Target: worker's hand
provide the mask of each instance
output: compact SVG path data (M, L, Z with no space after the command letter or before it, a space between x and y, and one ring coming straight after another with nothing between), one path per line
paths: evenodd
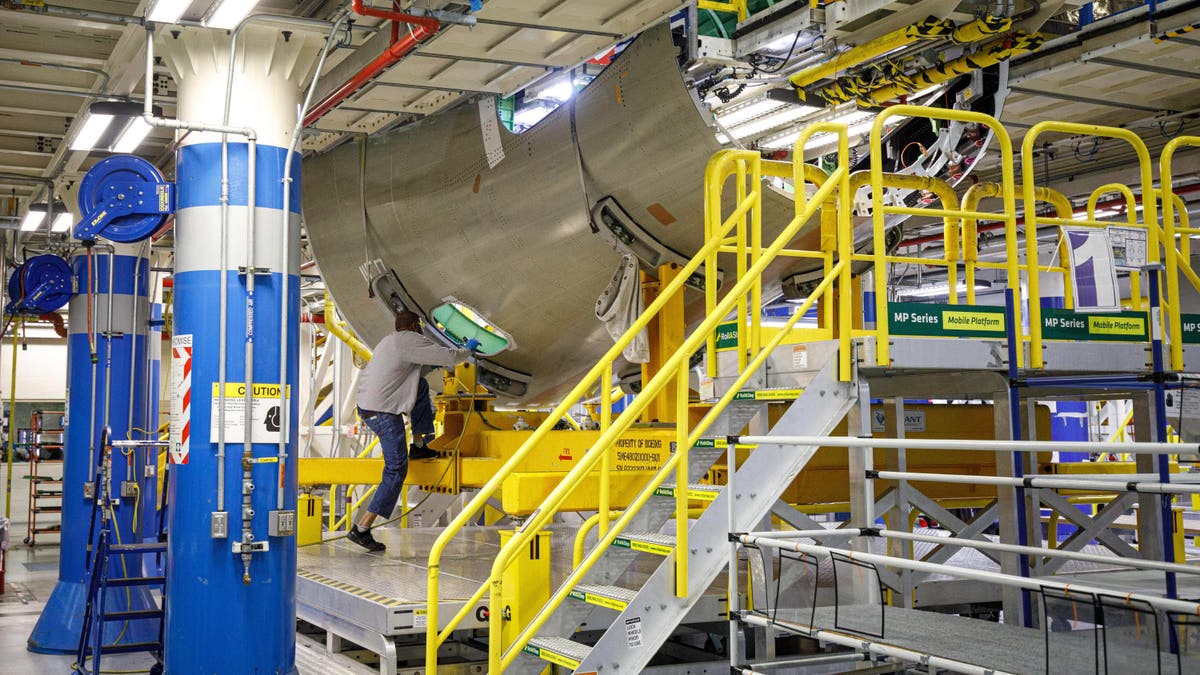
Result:
M477 352L481 346L481 342L477 339L473 338L469 338L466 342L464 346L468 350L472 352Z

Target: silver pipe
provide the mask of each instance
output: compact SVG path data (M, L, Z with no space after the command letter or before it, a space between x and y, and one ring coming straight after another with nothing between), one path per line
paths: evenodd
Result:
M757 662L750 664L750 668L763 668L767 669L804 667L867 660L869 656L860 652L847 652L803 657ZM742 669L741 673L755 673L760 671L748 669Z
M854 561L921 572L942 574L1014 588L1038 592L1045 588L1055 589L1068 594L1072 592L1079 594L1113 594L1115 590L1080 584L1070 584L1001 573L912 560L891 556L860 552L853 552ZM765 537L743 535L739 538L744 544L819 555L827 555L834 552L844 555L844 552L827 547ZM1136 593L1126 594L1127 599L1140 601L1164 611L1191 614L1200 614L1200 603L1171 599Z
M244 384L244 408L243 415L244 433L242 459L242 477L243 481L242 502L242 560L244 567L243 583L250 584L249 566L252 556L247 547L255 540L252 530L254 512L252 506L253 477L252 473L253 459L252 451L253 423L252 411L254 382L254 302L256 275L255 241L256 231L256 163L257 145L255 139L248 139L247 169L249 176L247 191L246 273ZM233 65L231 60L229 69L232 76Z
M0 62L11 63L56 69L87 73L95 76L99 78L98 89L98 93L102 93L107 87L110 77L108 73L101 69L52 62L40 60L36 60L7 57L0 57Z
M738 562L738 541L729 541L729 550L727 580L728 614L730 618L729 629L729 643L728 647L731 667L736 667L741 659L738 646L738 636L737 623L731 619L739 611ZM730 442L727 446L727 484L725 490L727 505L727 522L728 532L732 533L737 531L736 520L736 507L737 495L735 491L735 480L737 468L736 457L736 444Z
M83 91L35 86L22 84L0 83L0 89L30 93L50 95L71 96L81 98L111 101L128 102L135 101L130 97L104 94L96 92Z
M105 337L106 350L105 365L105 381L104 406L104 425L106 429L110 427L111 407L112 359L114 287L115 250L110 250L108 257L109 261L108 279L107 318Z
M925 653L870 641L860 636L853 636L779 620L773 621L757 615L744 615L741 620L748 624L763 627L782 628L791 632L831 643L856 649L873 656L897 658L907 662L918 664L934 669L947 670L968 675L1013 675L1002 671L935 656Z
M858 528L842 528L838 529L804 530L792 530L744 533L751 536L764 536L777 539L808 538L812 539L831 538L853 538L861 535L862 531Z
M280 390L279 397L280 419L280 434L277 451L278 464L281 480L277 489L276 509L284 510L284 491L282 483L287 457L287 443L290 436L290 406L287 400L287 373L289 350L288 334L290 278L290 188L293 181L291 159L303 129L304 112L309 109L320 75L339 29L349 17L344 12L333 25L320 56L295 124L284 159L284 171L282 184L281 273L280 316L280 334L281 344L279 366Z
M127 420L127 437L132 438L135 402L134 393L135 389L136 357L136 343L137 339L139 300L137 291L138 279L143 253L148 253L149 239L142 245L142 252L136 256L133 278L133 291L131 295L132 313L131 311L132 320L130 329L131 341L131 358L129 372L129 400ZM147 368L149 356L149 335L147 332L146 350Z
M1020 451L1105 452L1139 454L1183 454L1200 452L1200 445L1193 443L1138 442L1023 441L1001 440L919 439L856 438L836 436L757 436L745 435L737 438L737 444L756 445L791 445L860 448L923 450Z
M1020 478L951 474L879 471L875 477L886 480L905 480L924 482L1009 486L1033 488L1090 490L1109 492L1131 492L1166 494L1200 494L1200 483L1159 483L1157 479L1142 481L1136 479L1140 474L1128 474L1128 481L1067 478L1057 478L1043 476Z
M245 136L251 143L258 138L253 128L190 122L156 117L153 112L153 98L154 38L153 25L147 25L146 36L146 55L143 120L152 127L200 131L217 132L222 133L222 165L220 245L221 255L219 312L220 336L218 348L219 354L218 431L217 502L218 512L224 512L225 402L226 364L227 280L228 261L226 248L229 211L227 133ZM254 176L250 174L248 184L252 193L254 185ZM232 61L230 67L230 77L232 77Z
M995 542L988 540L967 539L959 537L943 537L885 529L878 532L879 536L886 538L959 546L971 548L1046 557L1053 557L1105 564L1114 564L1139 569L1144 569L1176 573L1200 575L1200 566L1164 562L1134 558L1126 558L1044 548L1036 546L1024 546Z

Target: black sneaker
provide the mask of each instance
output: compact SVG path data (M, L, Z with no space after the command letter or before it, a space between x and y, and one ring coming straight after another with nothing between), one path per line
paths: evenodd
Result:
M415 460L420 460L437 458L439 456L438 452L426 446L419 447L414 445L411 445L409 451L409 458Z
M360 532L357 527L352 527L347 536L348 540L366 549L371 552L380 552L386 550L386 545L374 539L369 529L364 531Z

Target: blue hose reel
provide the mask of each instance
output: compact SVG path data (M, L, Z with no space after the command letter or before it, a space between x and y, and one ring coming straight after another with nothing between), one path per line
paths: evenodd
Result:
M68 303L73 293L73 272L66 261L56 255L46 254L36 256L19 265L9 278L8 289L10 300L5 309L6 314L19 314L41 315L56 311Z
M87 173L81 183L78 201L82 216L81 222L74 227L74 237L84 241L94 241L100 237L120 243L134 243L146 239L160 228L174 209L174 185L166 181L154 165L138 156L130 155L113 155L99 162Z

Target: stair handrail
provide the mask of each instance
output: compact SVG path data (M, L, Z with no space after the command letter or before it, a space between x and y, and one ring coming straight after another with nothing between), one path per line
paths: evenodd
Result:
M534 431L503 467L498 470L442 532L431 548L428 560L427 620L426 661L429 673L436 672L437 649L466 617L488 589L488 583L483 584L441 630L438 611L440 560L449 541L481 511L488 501L501 487L503 482L538 444L569 409L593 390L596 382L600 381L602 398L611 385L613 366L625 348L674 296L720 244L722 239L761 199L762 184L760 175L754 175L755 190L751 191L745 203L738 205L722 223L717 232L661 291L654 300L605 354ZM759 158L758 153L736 150L724 150L717 153L710 165L715 162L725 170L733 160L729 153L742 153L748 159ZM606 434L612 427L605 428L607 415L601 410L601 437L610 446L616 434ZM493 613L495 635L499 635L499 613ZM639 414L648 404L639 396L642 401L633 415ZM633 420L632 414L617 434L623 432ZM586 464L577 463L575 467L586 466L589 470L598 458ZM831 193L834 182L825 187L825 194ZM568 474L574 481L581 472ZM601 529L608 529L602 516ZM518 534L513 540L526 540ZM536 515L527 524L537 519ZM826 131L830 125L824 124Z
M804 207L761 253L716 306L673 353L628 406L580 459L496 556L490 576L490 607L502 605L504 570L550 520L569 495L660 391L673 381L683 388L676 393L685 414L678 418L676 450L599 541L595 547L519 635L507 648L501 640L503 614L493 611L489 617L489 672L501 672L513 661L569 593L571 587L589 571L609 545L672 472L676 474L676 544L673 559L676 569L676 596L688 595L687 558L687 472L689 451L798 322L837 279L850 288L850 254L853 244L850 213L848 128L844 124L826 122L809 125L796 140L795 161L802 161L804 145L816 133L835 133L838 138L838 166L812 196L803 198ZM688 361L699 347L760 279L765 269L836 190L839 198L839 261L779 331L737 377L734 384L689 433L686 414ZM735 208L729 219L750 215L751 203L761 204L761 156L755 151L721 150L709 161L705 175L706 219L719 218L722 187L730 163L749 163L752 190ZM842 351L849 350L850 294L841 293ZM722 226L688 264L693 266L708 258L715 245L721 245L728 228ZM737 166L739 176L745 175L745 167Z

